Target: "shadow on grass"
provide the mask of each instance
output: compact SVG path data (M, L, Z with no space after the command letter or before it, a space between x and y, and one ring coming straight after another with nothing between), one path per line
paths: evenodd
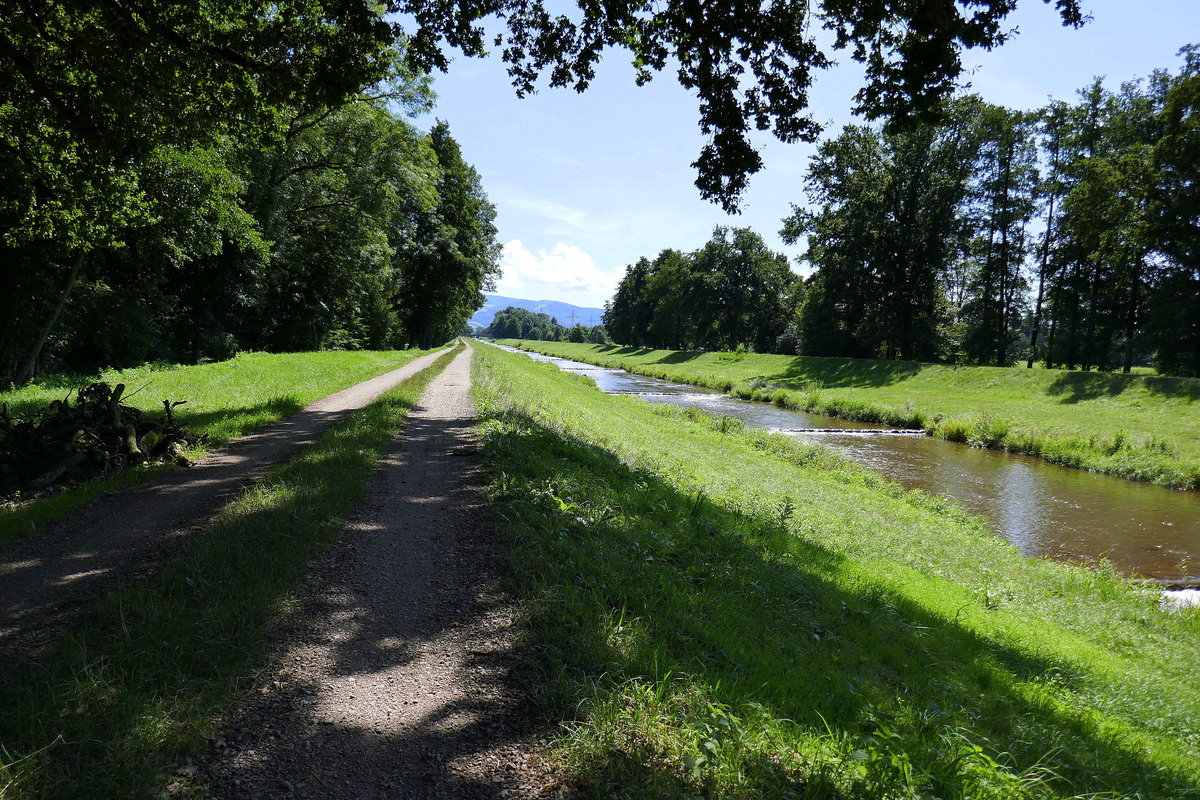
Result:
M220 430L219 444L250 432L267 421L272 421L294 414L302 409L303 405L295 396L285 395L275 397L256 405L233 408L225 408L202 412L187 411L185 406L175 413L179 424L201 433L214 429Z
M1200 400L1200 379L1180 378L1115 373L1071 371L1063 373L1048 385L1047 394L1060 397L1061 404L1074 404L1082 401L1117 396L1140 384L1150 392L1163 398L1174 398L1189 401Z
M685 363L691 361L704 354L704 351L674 351L650 363L665 364L672 364Z
M972 746L1014 774L1050 767L1060 778L1051 782L1066 794L1117 791L1131 796L1196 797L1197 787L1146 760L1136 746L1096 734L1090 717L1066 699L1083 679L1068 665L1030 656L978 635L860 574L838 554L788 532L797 523L786 509L722 508L700 496L684 496L650 472L632 469L606 451L541 426L528 417L509 412L487 445L511 551L510 572L529 613L528 651L537 655L528 682L548 715L566 717L633 705L624 695L631 684L649 685L649 695L667 695L664 726L690 729L699 741L705 707L726 707L745 717L758 708L784 728L845 745L841 755L864 770L853 796L879 796L912 781L934 796L973 796L967 767L987 762ZM588 719L583 727L603 743L578 747L582 783L599 796L690 796L699 788L656 739L655 724L626 733L610 719ZM817 771L818 783L793 769L743 723L737 783L721 784L718 767L700 777L703 790L717 795L838 797Z
M351 528L333 560L319 572L303 606L293 614L280 638L287 646L242 713L222 726L229 734L227 752L214 754L205 770L211 788L236 795L239 786L279 774L302 786L297 796L336 796L489 798L506 796L511 787L498 778L497 763L522 759L530 727L528 709L510 700L524 693L515 683L515 664L530 659L504 643L502 629L512 610L498 588L499 560L494 537L483 521L483 496L477 472L455 449L469 444L461 422L425 419L410 421L398 450L420 454L420 475L447 473L469 476L439 487L434 506L422 490L424 479L411 472L376 473L376 492L369 491L364 509L384 507L385 511L370 511ZM382 693L410 708L415 719L399 720L363 704L346 703L339 695L349 685L358 696ZM326 680L291 678L296 661L326 665ZM248 768L230 769L244 751L254 754ZM393 527L377 526L380 516L403 520ZM384 471L405 464L393 456L383 462ZM431 684L424 676L439 671L446 683Z
M187 783L190 777L170 779L169 764L198 748L212 717L245 691L246 676L261 668L268 626L361 498L363 481L419 393L420 384L405 395L385 397L358 414L354 423L335 428L315 448L270 477L260 498L221 518L205 536L191 537L182 553L154 576L108 597L36 662L0 670L0 766L25 753L17 796L158 797L166 780ZM299 773L271 772L231 790L231 796L335 797L345 769L371 770L371 775L395 775L397 768L426 770L416 778L438 789L447 763L429 757L430 748L440 748L452 758L495 745L497 737L518 735L495 729L515 712L486 696L431 712L415 729L399 735L366 718L324 727L316 742L358 755L323 788L318 775L303 792L283 789L277 777L296 782ZM430 638L494 611L494 601L479 589L492 573L463 571L447 584L454 595L431 602L444 587L418 581L404 590L426 604L425 613L366 613L358 593L318 594L311 611L318 623L300 644L334 640L334 669L337 674L364 674L410 661ZM281 706L283 717L264 728L262 717L245 717L216 758L247 747L285 762L285 747L301 767L311 758L313 707L309 699L324 687L296 682L263 685L261 694ZM504 682L512 654L489 651L487 643L475 649L462 667L482 683ZM410 426L409 434L435 448L429 458L463 460L435 440L437 424ZM456 797L495 796L496 788L482 777L460 781ZM436 538L427 544L437 557L454 559L463 549L444 552ZM438 499L426 511L449 518L440 502L462 500L459 494ZM486 531L476 530L469 546L487 547ZM276 735L283 723L299 737L286 740ZM397 788L381 784L375 796L393 796ZM472 716L465 726L457 724L461 712ZM402 548L395 557L415 556Z
M912 361L864 359L851 359L824 357L802 357L796 357L786 369L767 377L780 384L817 382L828 388L865 388L886 386L901 382L918 374L927 365Z
M255 414L270 418L296 405L295 399L283 397L253 407L195 415L187 423L218 421L235 412L245 415L243 423L254 431L222 446L188 469L129 470L113 480L91 481L75 489L4 512L0 519L0 534L7 540L0 552L0 665L21 659L78 619L93 599L152 571L186 542L212 514L265 475L269 469L316 441L325 430L346 417L349 411L313 411L289 414L267 425L251 423Z

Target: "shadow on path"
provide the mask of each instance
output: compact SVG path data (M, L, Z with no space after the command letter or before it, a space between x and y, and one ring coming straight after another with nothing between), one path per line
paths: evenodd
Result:
M486 524L472 428L467 352L433 384L373 476L363 505L330 556L308 581L301 606L281 627L279 649L247 706L223 726L229 732L204 759L202 770L212 797L317 798L491 798L539 795L552 781L542 773L532 753L528 711L516 700L525 694L511 683L513 668L520 661L512 641L513 609L497 586L500 565L490 526Z
M257 482L274 466L313 442L331 425L432 363L441 352L421 357L400 368L313 402L301 411L239 439L199 461L192 468L174 470L149 483L114 492L65 519L45 526L38 534L10 542L0 550L0 667L25 662L101 597L153 573L193 534L203 531L207 519L247 487Z

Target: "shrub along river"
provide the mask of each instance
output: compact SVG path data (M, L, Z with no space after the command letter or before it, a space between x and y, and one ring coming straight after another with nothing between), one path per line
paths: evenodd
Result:
M1200 492L1179 491L1056 465L1035 458L973 447L907 431L787 410L769 404L738 399L716 391L644 377L627 372L495 345L591 377L602 392L640 396L652 403L698 408L711 414L736 418L751 426L822 442L910 489L919 489L953 499L989 520L992 528L1017 546L1024 555L1091 563L1106 559L1122 574L1177 584L1195 584L1200 570Z

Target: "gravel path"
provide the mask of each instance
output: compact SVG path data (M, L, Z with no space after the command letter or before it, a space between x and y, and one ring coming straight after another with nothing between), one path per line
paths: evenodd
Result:
M295 610L281 624L275 652L245 706L221 727L227 731L197 763L195 778L212 798L453 798L558 797L562 791L537 758L538 741L525 720L509 675L516 658L511 634L512 609L496 585L498 557L485 516L472 428L476 412L470 396L470 348L466 349L429 388L372 477L364 505L326 559L312 573Z
M270 468L314 441L326 428L435 361L440 352L418 358L402 367L315 401L304 409L238 440L198 461L192 468L175 470L154 481L111 494L63 520L47 525L39 534L8 543L0 551L0 677L4 667L34 658L38 650L87 610L97 598L153 573L193 535L204 530L206 521L241 490L261 479Z

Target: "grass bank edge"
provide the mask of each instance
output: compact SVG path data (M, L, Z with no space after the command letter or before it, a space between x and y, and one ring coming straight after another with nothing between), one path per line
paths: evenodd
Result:
M125 381L133 394L153 376L173 382L187 381L189 375L200 376L200 394L210 396L219 389L226 404L201 411L191 402L176 412L181 424L209 437L208 444L187 454L194 460L238 437L298 411L312 401L397 368L440 348L429 350L385 351L326 351L280 354L244 353L228 361L199 365L179 365L167 370L155 365L101 373L98 378L113 384ZM174 468L166 463L136 467L91 480L30 501L0 503L0 544L36 533L39 526L59 520L107 493L146 482ZM16 408L30 410L46 399L60 399L85 378L77 376L56 378L51 384L0 393L0 404L20 399ZM275 360L280 367L274 381L254 386L255 393L271 395L257 398L257 404L229 384L226 371L249 365L257 376L260 369ZM131 402L149 413L162 412L152 394L132 397ZM354 362L350 368L335 371L329 368L338 361Z
M83 623L62 637L37 664L23 667L6 677L0 723L0 797L59 796L161 797L171 764L198 746L215 716L237 704L247 678L265 658L271 621L295 599L293 594L311 564L340 534L344 517L360 502L368 477L428 385L462 349L461 343L422 370L332 427L302 453L273 469L261 483L245 491L216 516L205 534L194 539L157 576L104 599Z
M744 399L773 403L783 408L860 421L924 429L928 435L973 446L1027 455L1060 465L1178 489L1200 490L1200 456L1177 454L1177 443L1169 442L1161 432L1136 437L1119 428L1108 435L1054 434L1039 429L1036 420L1026 419L1019 422L989 414L949 415L931 407L930 400L898 407L869 402L839 393L853 391L819 388L803 391L786 388L770 381L748 381L689 374L685 367L675 363L669 370L633 361L629 355L606 355L599 345L576 345L526 340L503 340L507 344L540 353L565 357L602 366L618 367L634 373L716 389ZM733 364L740 360L734 353L712 353L716 358L728 357ZM1189 379L1157 378L1162 381L1182 382ZM1094 373L1066 373L1074 378Z
M558 751L566 768L595 796L610 796L650 782L655 796L914 797L933 780L969 792L935 794L948 797L1097 797L1105 774L1126 783L1145 771L1149 796L1200 797L1200 742L1188 724L1196 699L1159 697L1162 688L1188 694L1200 615L1163 615L1150 594L1108 574L1023 558L952 505L902 490L856 465L847 466L840 489L862 500L861 526L871 527L867 506L883 501L900 527L915 515L936 518L962 560L974 562L977 581L954 580L940 574L938 542L913 541L908 550L935 553L928 565L906 565L851 550L816 581L827 590L815 593L781 580L821 609L813 638L774 617L761 625L753 613L722 621L718 603L694 602L682 616L665 610L716 579L727 554L718 548L706 564L691 554L723 542L708 526L736 528L763 555L734 565L725 600L765 593L766 576L812 570L777 550L803 538L804 529L785 532L771 518L789 511L793 523L815 509L763 495L730 501L720 469L709 470L708 483L687 464L705 438L757 453L764 469L792 475L778 485L802 497L840 468L788 438L723 426L704 415L650 406L628 398L591 399L554 370L484 354L476 369L485 375L493 359L520 375L504 391L478 380L483 434L501 531L507 531L529 648L541 661L528 681L549 711L565 715ZM949 695L945 706L904 707L929 702L930 691L917 689L923 667L840 665L858 685L854 696L880 698L873 719L847 720L784 708L772 686L787 685L797 661L764 679L773 659L838 641L837 625L886 641L869 627L898 608L911 618L895 631L914 644L963 627L948 640L979 650L952 671L932 664L936 679L968 684ZM956 721L953 699L974 703L1002 719L1006 702L1030 716L1062 721L1017 745L993 741ZM626 442L654 418L665 419L661 443ZM700 643L683 659L663 655L662 642L683 637ZM679 529L697 524L703 534L679 548L659 547ZM1093 750L1054 753L1055 745L1073 738L1097 742ZM794 601L775 593L757 610L768 615ZM646 597L633 596L643 564L650 573ZM945 764L972 776L930 775ZM1171 724L1157 720L1165 704L1173 705ZM1128 786L1105 797L1138 797ZM992 653L1021 653L1011 665ZM506 420L505 402L524 409ZM622 552L605 561L603 549L610 546ZM532 396L541 380L556 386ZM1134 752L1150 754L1143 768Z

